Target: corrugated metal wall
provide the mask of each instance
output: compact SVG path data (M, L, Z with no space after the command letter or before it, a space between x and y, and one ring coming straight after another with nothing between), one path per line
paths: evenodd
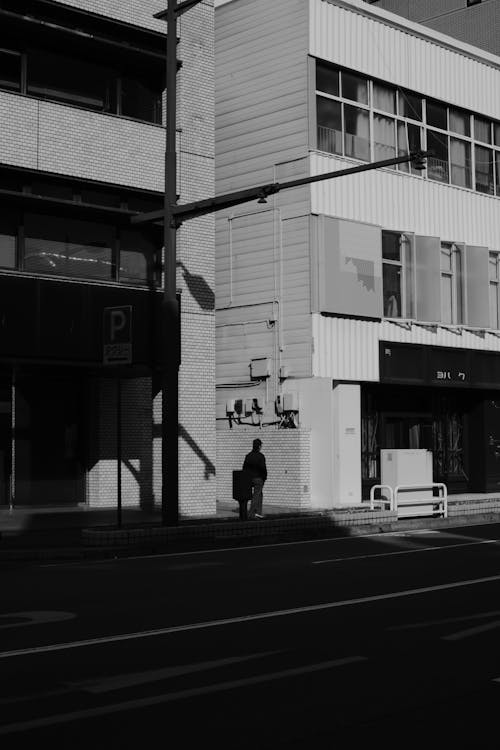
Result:
M441 237L443 241L464 242L470 244L483 245L493 249L500 250L500 200L494 197L412 176L389 169L380 169L318 183L311 185L312 213L331 215L376 224L386 229L419 233L429 236ZM317 174L353 166L354 162L339 157L316 153L311 153L311 174Z
M330 377L336 380L379 381L379 340L457 348L474 349L500 352L500 336L487 332L477 333L461 329L454 330L438 326L413 325L409 328L387 321L370 321L330 317L314 314L312 318L312 327L314 343L313 366L314 375L320 377Z
M500 118L500 98L492 94L500 88L500 60L486 53L477 52L482 59L470 59L460 48L461 43L422 27L423 38L393 26L384 17L384 12L361 2L348 3L340 0L339 5L321 0L310 0L310 54L367 74L448 102L458 104L492 117ZM438 40L449 43L449 48L439 45ZM434 34L437 41L431 41Z

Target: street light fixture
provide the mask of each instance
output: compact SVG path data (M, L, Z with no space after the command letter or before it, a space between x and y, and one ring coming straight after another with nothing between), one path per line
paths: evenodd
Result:
M434 152L418 150L402 156L280 183L275 182L177 206L177 162L176 158L177 64L177 18L185 12L199 4L203 0L185 0L179 3L175 0L170 0L167 9L153 15L158 19L167 21L166 57L166 122L165 187L164 206L162 210L139 214L130 219L133 224L164 220L164 288L161 317L161 341L163 345L168 335L173 341L172 350L162 365L162 492L161 496L162 524L171 526L177 525L179 514L178 435L179 368L181 343L180 318L176 284L176 231L183 221L254 200L260 203L267 203L267 197L282 190L411 161L416 169L421 170L425 168L425 159Z

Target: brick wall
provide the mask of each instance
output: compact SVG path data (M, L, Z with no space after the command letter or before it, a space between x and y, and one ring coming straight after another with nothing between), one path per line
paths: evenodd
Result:
M252 448L252 440L259 436L263 443L262 451L265 456L268 470L268 479L264 487L264 513L266 505L283 506L296 510L310 509L310 431L298 429L278 430L267 430L247 429L239 427L231 430L222 429L217 431L217 500L224 503L232 502L232 471L241 469L245 456Z
M153 489L152 408L151 381L147 378L122 380L121 436L122 444L122 507L152 508L154 502ZM89 426L91 451L87 483L87 502L92 507L117 507L117 428L117 384L115 379L102 378L94 380L91 385L90 403L92 412Z

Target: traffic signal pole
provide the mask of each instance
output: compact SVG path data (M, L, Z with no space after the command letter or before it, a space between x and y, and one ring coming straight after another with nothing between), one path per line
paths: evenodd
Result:
M130 219L133 224L164 220L164 288L161 313L161 344L165 350L162 360L161 379L162 407L162 484L161 501L162 523L169 526L177 526L179 517L179 454L178 449L179 429L179 374L181 343L180 317L176 286L177 255L176 244L178 228L183 221L254 200L265 203L267 197L281 190L411 161L417 169L425 168L425 158L433 152L415 151L400 157L360 165L350 168L292 180L282 183L275 182L182 205L177 205L176 116L177 110L177 17L199 4L203 0L185 0L179 3L175 0L169 0L168 8L153 17L167 21L166 56L166 130L164 206L162 210L139 214Z

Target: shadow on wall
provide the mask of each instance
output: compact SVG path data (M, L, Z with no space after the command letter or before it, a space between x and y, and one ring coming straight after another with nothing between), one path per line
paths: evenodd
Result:
M215 476L216 472L216 468L214 464L204 452L183 425L179 424L179 434L203 463L204 467L204 478L208 481L211 476ZM161 424L154 424L154 438L161 439L162 435Z
M183 278L190 293L196 301L202 310L209 311L213 311L215 306L215 293L202 276L193 274L192 274L181 261L176 264L183 270Z

